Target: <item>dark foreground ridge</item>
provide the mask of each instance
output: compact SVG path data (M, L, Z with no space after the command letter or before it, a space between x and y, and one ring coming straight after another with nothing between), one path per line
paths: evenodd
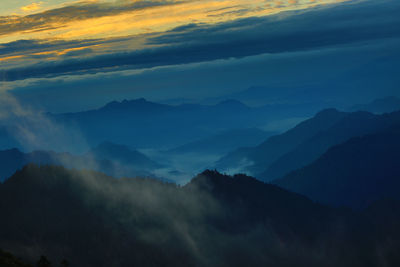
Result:
M96 172L68 170L61 167L28 165L5 182L0 185L0 211L3 216L0 222L0 247L33 265L41 255L46 255L50 262L57 263L66 258L72 266L361 266L398 266L400 258L397 252L400 245L398 206L397 201L380 201L361 213L335 209L317 204L302 196L256 180L244 175L227 176L214 171L205 171L183 187L149 179L116 179Z

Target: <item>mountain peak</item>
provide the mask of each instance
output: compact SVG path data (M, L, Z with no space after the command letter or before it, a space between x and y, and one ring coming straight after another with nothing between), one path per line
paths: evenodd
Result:
M139 98L137 99L133 99L131 100L125 99L121 101L114 101L110 102L103 107L112 107L124 105L129 105L137 103L151 103L144 98Z
M217 106L229 106L242 107L246 107L247 109L247 106L243 103L237 100L233 99L229 99L222 101L217 104Z
M211 170L207 169L193 178L186 186L185 184L185 188L192 189L198 189L208 191L212 191L218 184L222 184L232 179L230 176L222 174L215 170Z
M214 192L229 192L233 190L238 190L238 188L247 188L250 190L251 188L258 187L259 185L264 183L244 174L237 174L233 176L228 175L220 173L216 170L206 170L201 173L192 179L185 187L189 189L194 189L207 191Z
M100 109L101 110L112 111L125 111L125 110L141 112L152 111L152 112L157 111L161 109L164 110L164 109L169 106L165 105L148 101L144 98L137 98L139 99L135 99L129 100L125 99L121 101L114 101L110 102Z
M315 117L321 117L332 116L336 115L340 113L340 111L339 111L335 108L327 108L322 110L317 113L316 113Z

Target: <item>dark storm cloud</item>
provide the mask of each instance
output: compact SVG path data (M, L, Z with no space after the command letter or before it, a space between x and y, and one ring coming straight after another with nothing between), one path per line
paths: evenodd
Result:
M163 47L145 49L132 52L109 54L83 59L66 60L53 63L44 63L22 68L17 68L0 71L0 79L7 81L38 77L50 77L65 74L77 74L99 72L130 68L143 68L208 61L220 59L237 58L267 53L280 53L312 50L329 47L381 40L392 38L400 38L400 2L392 0L385 1L364 1L357 3L352 2L329 8L325 7L316 8L310 11L297 11L273 16L238 20L213 26L190 24L156 36L149 37L147 41L149 45L163 45Z

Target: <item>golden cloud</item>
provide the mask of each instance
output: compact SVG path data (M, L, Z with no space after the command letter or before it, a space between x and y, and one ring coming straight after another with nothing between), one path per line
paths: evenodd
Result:
M44 3L42 2L34 3L36 2L32 3L28 5L24 6L20 8L23 12L31 12L36 11L40 9L42 4Z

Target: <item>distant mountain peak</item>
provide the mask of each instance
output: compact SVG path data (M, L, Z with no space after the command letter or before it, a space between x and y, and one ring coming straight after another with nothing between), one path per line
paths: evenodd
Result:
M156 111L160 109L164 109L170 106L166 105L148 101L144 98L139 98L137 99L133 99L131 100L125 99L121 101L114 101L110 102L101 108L100 109L100 110L113 111L117 111L132 110L141 112L142 111Z
M316 113L315 117L322 117L336 115L341 112L335 108L327 108L322 110L317 113Z
M143 98L139 98L137 99L133 99L131 100L125 99L121 101L114 101L110 102L103 107L111 107L121 105L128 105L138 103L152 103Z
M256 186L259 184L264 184L264 183L250 176L243 174L236 174L233 176L221 173L216 170L208 170L210 169L204 171L192 179L185 187L189 189L198 189L208 191L218 192L227 191L234 185L251 186Z
M217 104L219 106L235 106L248 107L245 104L238 100L234 99L228 99L223 101L222 101Z

